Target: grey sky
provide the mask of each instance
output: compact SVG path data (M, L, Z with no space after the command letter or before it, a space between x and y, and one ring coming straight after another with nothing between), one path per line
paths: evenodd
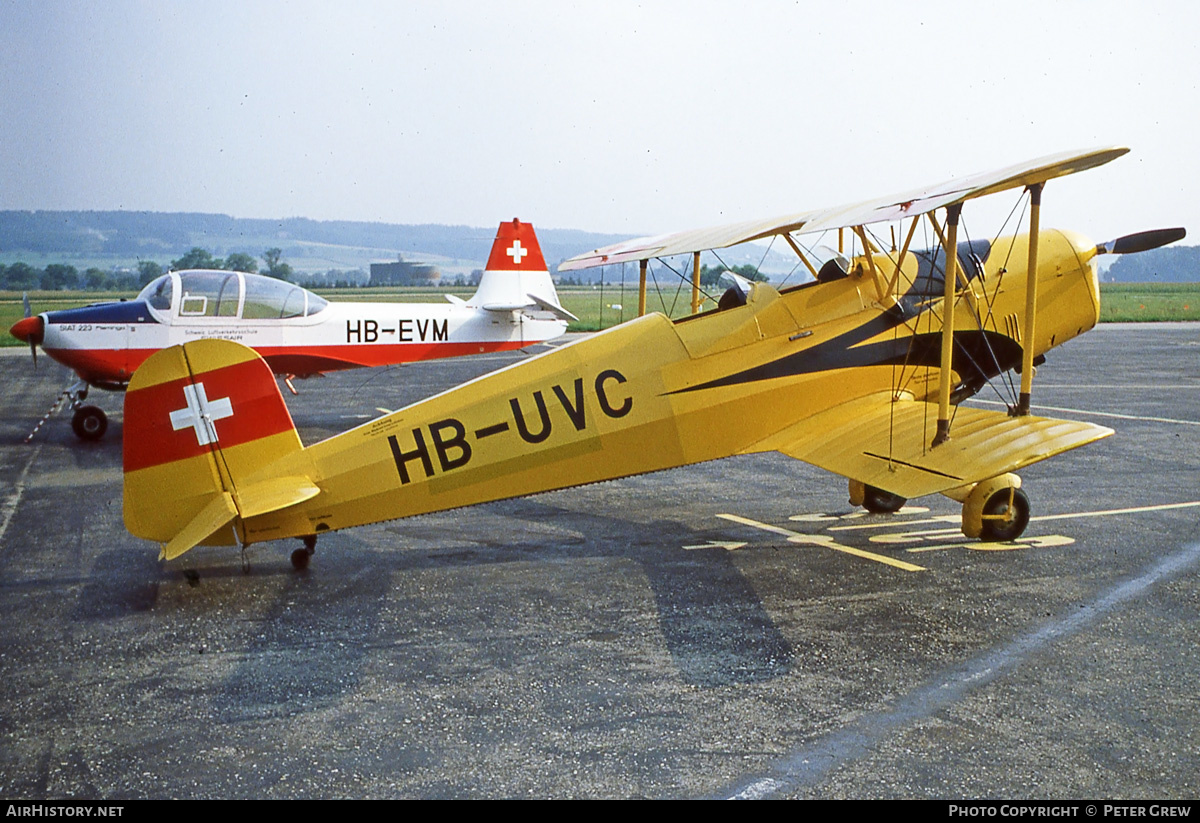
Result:
M488 224L516 216L539 225L633 234L676 230L860 200L1073 148L1127 144L1134 152L1107 167L1048 185L1043 220L1099 239L1155 226L1183 225L1200 232L1197 149L1200 4L1189 2L1014 2L984 5L965 2L504 2L32 2L0 0L0 25L6 44L0 55L0 209L112 209L219 212L239 216Z

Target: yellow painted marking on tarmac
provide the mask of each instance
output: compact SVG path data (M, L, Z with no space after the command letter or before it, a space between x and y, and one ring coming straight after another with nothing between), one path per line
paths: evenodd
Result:
M1044 515L1029 518L1031 522L1143 513L1188 508L1200 507L1200 501L1186 502L1084 512ZM961 535L961 530L956 528L949 529L933 529L892 533L870 536L869 541L888 545L938 540L952 540ZM946 515L919 521L897 524L886 524L898 527L927 522L958 522L960 518L956 515ZM874 523L852 526L831 527L830 531L838 529L845 530L855 528L875 528ZM1059 535L1049 535L1044 539L1073 540ZM1061 542L1044 545L1067 545ZM934 548L954 548L950 546L939 546ZM1021 538L1024 540L1041 538ZM921 549L926 551L935 549Z
M748 545L746 542L726 541L714 541L710 540L702 544L686 545L681 548L688 550L693 550L717 548L722 548L728 551L733 551Z
M950 529L933 529L908 532L901 532L870 536L869 541L874 543L897 544L919 542L930 540L950 540L962 537L962 528L952 528ZM956 516L955 521L960 520Z
M912 553L921 553L960 548L987 552L1020 550L1030 548L1044 548L1071 545L1076 541L1072 538L1061 535L1045 535L1041 536L1019 538L1015 541L989 542L978 541L922 547L908 548L905 552Z
M908 521L902 523L890 522L877 522L829 527L829 531L840 531L887 528L894 528L898 526L904 526L934 523L956 523L961 521L961 515L940 515L932 517Z
M817 522L860 519L868 517L870 513L863 511L856 511L844 514L835 514L817 513L793 515L787 518L791 521L802 522ZM901 515L909 515L929 512L929 507L919 506L904 506L894 514ZM844 526L830 528L872 528L877 526Z
M869 552L840 544L827 535L817 535L801 533L731 514L718 514L717 517L784 536L791 543L823 547L877 562L911 572L927 570L920 566L890 557Z

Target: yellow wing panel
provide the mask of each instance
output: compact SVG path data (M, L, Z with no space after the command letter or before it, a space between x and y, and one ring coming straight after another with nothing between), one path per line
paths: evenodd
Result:
M1078 151L1068 151L1017 164L995 171L980 173L868 201L762 219L629 240L578 255L560 263L559 272L728 247L757 239L789 233L810 234L837 228L901 220L956 203L1010 189L1024 187L1100 166L1128 152L1126 147L1105 147Z
M929 447L936 429L937 405L908 399L890 403L890 395L874 395L846 403L809 419L760 444L755 452L773 449L838 474L910 498L945 491L1013 471L1113 434L1113 430L1088 423L1031 416L1011 417L1006 413L959 406L953 418L950 440L935 448Z

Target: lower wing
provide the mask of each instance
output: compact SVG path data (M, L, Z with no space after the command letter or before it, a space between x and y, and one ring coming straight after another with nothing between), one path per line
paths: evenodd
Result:
M958 407L953 419L950 440L934 448L930 445L936 428L937 404L902 399L893 402L890 394L866 396L841 405L806 420L757 445L755 451L775 450L848 478L909 498L946 491L1013 471L1113 434L1113 430L1089 423L1030 416L1013 417L1004 412Z

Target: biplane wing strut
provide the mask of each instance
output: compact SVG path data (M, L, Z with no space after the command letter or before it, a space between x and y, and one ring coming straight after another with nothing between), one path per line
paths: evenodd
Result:
M1037 278L1031 274L1026 292L1026 309L1024 339L1028 344L1023 347L1022 358L1021 387L1016 414L1022 416L1030 414L1032 379L1034 375L1033 355L1036 328L1037 286ZM1037 272L1038 247L1039 240L1041 196L1044 183L1037 183L1030 186L1030 218L1028 264L1027 272Z

